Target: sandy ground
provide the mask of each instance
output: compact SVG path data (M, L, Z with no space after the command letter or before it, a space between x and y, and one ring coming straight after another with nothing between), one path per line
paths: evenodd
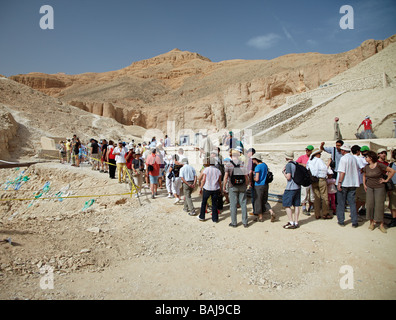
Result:
M240 208L238 212L238 228L230 228L229 204L225 206L219 223L215 224L209 218L204 223L182 211L184 206L173 204L164 189L160 190L158 198L152 201L148 195L138 199L125 195L98 197L90 208L83 212L85 202L99 194L121 194L129 192L128 186L109 179L107 174L96 172L87 167L77 168L56 163L31 166L25 173L30 179L17 191L2 191L2 198L29 198L49 180L51 184L50 196L70 184L69 195L87 195L87 198L71 198L61 201L35 200L29 208L30 201L0 201L0 240L11 238L11 243L4 241L0 243L0 299L10 300L15 299L101 299L166 300L170 299L205 300L318 299L396 299L396 269L396 228L392 228L384 235L378 228L373 231L368 230L368 221L362 220L358 229L352 229L349 218L345 227L339 227L335 220L317 220L312 216L300 215L300 229L288 230L281 228L288 220L280 203L270 202L279 219L271 224L268 214L262 224L249 215L249 228L242 227ZM0 183L13 179L20 173L14 169L2 169L0 173ZM286 184L277 176L269 191L280 194ZM195 208L200 207L200 198L197 191L194 195ZM343 289L343 283L354 288ZM339 270L348 265L346 273Z

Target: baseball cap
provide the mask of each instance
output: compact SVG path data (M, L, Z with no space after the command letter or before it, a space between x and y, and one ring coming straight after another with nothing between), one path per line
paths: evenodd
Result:
M309 145L305 148L310 151L314 150L314 147L311 145Z
M362 146L360 150L361 152L368 151L370 150L368 146Z

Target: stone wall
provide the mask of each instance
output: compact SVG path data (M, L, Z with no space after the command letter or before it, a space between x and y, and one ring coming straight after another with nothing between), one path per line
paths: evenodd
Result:
M252 125L244 129L246 130L252 130L251 133L253 136L284 121L297 114L303 111L312 106L312 100L313 99L309 98L305 100L298 102L291 106L286 110L278 113Z
M291 96L286 99L287 104L292 105L300 101L311 98L322 97L326 97L337 93L343 91L352 91L368 89L379 87L386 87L388 84L387 74L383 73L378 74L365 77L356 79L336 84L328 84L316 89L301 93L301 94Z
M265 143L269 141L294 128L300 124L305 121L314 114L314 112L331 102L345 92L340 92L320 103L305 109L298 113L294 113L286 112L290 110L288 109L283 112L285 115L289 115L289 117L285 117L284 116L285 120L271 127L267 127L264 131L254 135L254 143ZM313 100L309 99L311 105Z

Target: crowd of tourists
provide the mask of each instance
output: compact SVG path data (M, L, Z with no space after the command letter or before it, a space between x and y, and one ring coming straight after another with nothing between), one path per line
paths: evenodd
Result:
M169 198L173 199L176 204L184 201L184 209L190 216L197 216L200 221L206 221L206 215L210 212L212 221L217 223L225 205L229 203L231 221L228 226L235 228L238 224L237 212L240 208L242 215L242 226L249 227L247 203L250 197L253 211L249 215L254 215L257 222L263 222L265 212L270 214L271 222L275 222L277 218L269 203L269 187L274 175L269 169L262 154L256 153L255 148L245 149L242 142L234 138L231 131L222 146L227 148L227 157L223 158L219 148L214 147L209 137L205 133L197 150L202 161L202 166L199 171L189 164L189 159L185 156L183 148L179 148L176 154L168 154L164 148L170 146L169 138L157 142L154 136L149 143L141 143L92 139L84 146L76 135L60 146L61 162L77 166L86 160L94 170L109 174L109 179L118 179L118 183L130 183L136 190L136 197L141 197L143 188L149 188L151 200L158 197L158 189L166 189ZM345 212L348 207L353 228L358 227L364 215L369 222L369 229L374 230L377 224L382 232L387 233L384 221L385 204L388 200L392 220L386 227L396 227L396 189L395 162L387 162L388 151L384 149L373 151L366 146L348 146L341 140L337 140L335 146L327 147L323 141L316 150L311 144L306 147L305 154L295 159L293 152L285 152L284 157L285 165L282 171L286 186L282 196L282 205L285 209L289 221L283 226L286 230L299 228L299 213L307 215L313 213L316 219L331 219L335 216L340 226L345 226ZM200 208L195 208L191 195L197 187L201 198ZM322 152L330 153L330 159L326 162L321 159ZM396 150L392 150L391 158L396 161Z

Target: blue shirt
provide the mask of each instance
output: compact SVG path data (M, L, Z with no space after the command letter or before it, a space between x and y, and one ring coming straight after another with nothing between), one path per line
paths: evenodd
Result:
M268 169L267 165L264 163L259 163L255 168L255 173L254 178L256 175L256 173L259 173L259 180L257 181L255 181L255 186L263 186L265 185Z

